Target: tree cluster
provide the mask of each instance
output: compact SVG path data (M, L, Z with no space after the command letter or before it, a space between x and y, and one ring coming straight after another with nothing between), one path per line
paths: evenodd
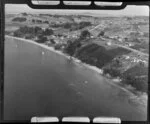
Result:
M14 36L19 37L23 36L24 35L29 34L34 36L41 35L47 35L45 36L52 35L53 34L53 30L52 29L48 29L48 28L44 30L41 28L37 26L36 27L32 27L24 26L25 27L21 27L14 32Z
M61 27L67 29L73 30L77 30L82 29L88 26L91 26L91 22L83 22L85 21L78 23L72 22L74 23L68 22L60 24L55 24L51 25L52 27L57 28Z
M14 21L23 22L27 20L27 19L23 17L15 17L17 18L13 18L12 21L13 21L16 22Z
M67 45L65 49L65 50L69 55L73 56L75 52L77 49L77 48L81 47L81 44L79 39L76 40L72 42L70 41L69 40Z
M32 19L32 23L44 23L49 24L49 21L44 21L36 19Z
M85 30L81 32L80 36L80 40L84 40L85 39L90 38L91 34L90 33L88 30Z
M42 35L38 35L38 40L36 40L36 42L41 43L45 43L47 41L47 37Z

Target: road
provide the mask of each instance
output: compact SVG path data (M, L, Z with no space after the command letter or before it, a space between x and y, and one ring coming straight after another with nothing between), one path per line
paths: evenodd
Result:
M110 40L112 41L112 45L116 45L116 46L124 48L136 53L140 55L142 55L148 57L150 56L146 53L144 53L135 49L131 48L130 47L119 44L118 44L114 42L113 41L111 38L107 38L106 40L105 38L103 39L107 41L107 40L111 41ZM119 41L118 40L118 42L119 42Z
M123 48L130 50L140 55L147 56L145 57L149 57L149 55L140 51L139 51L135 49L133 49L129 47L118 44L114 44L116 45Z
M146 53L144 53L135 49L129 47L119 44L114 43L116 42L113 42L114 41L110 38L105 39L107 38L102 38L107 41L107 40L111 40L112 42L112 45L116 45L116 46L124 48L134 52L140 55L142 55L148 57L150 56ZM100 27L102 25L100 24L96 26L90 30L89 31L91 32L96 29ZM119 41L118 40L118 42L119 42Z
M100 24L98 25L93 28L89 30L90 32L96 29L97 28L98 28L102 25Z

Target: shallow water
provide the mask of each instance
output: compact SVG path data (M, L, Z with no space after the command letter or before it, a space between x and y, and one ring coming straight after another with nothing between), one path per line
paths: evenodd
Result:
M139 100L128 92L127 92L120 88L115 85L111 85L113 82L100 75L82 64L78 64L74 62L70 62L67 58L44 48L21 40L17 40L12 38L7 37L5 41L5 85L4 116L5 120L28 120L35 116L56 116L60 117L67 116L87 116L91 118L98 116L108 116L119 117L123 120L128 121L145 121L147 118L147 104L141 104Z

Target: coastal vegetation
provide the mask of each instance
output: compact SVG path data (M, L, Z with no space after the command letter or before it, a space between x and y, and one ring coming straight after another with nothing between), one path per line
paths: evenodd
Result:
M105 47L97 45L98 44L91 43L93 44L89 44L85 46L80 50L78 51L77 58L81 59L83 61L89 63L87 64L91 64L97 66L98 68L102 68L102 67L110 62L116 57L120 55L126 54L130 52L131 51L121 48L118 47L118 48L107 50Z
M22 17L17 17L11 20L14 22L18 21L19 22L23 22L27 20L26 18Z
M90 38L91 35L89 31L87 30L85 30L81 32L80 36L80 40L84 40L88 38Z
M42 35L38 35L36 42L41 43L45 43L47 41L47 37Z
M6 34L11 34L16 37L21 37L26 39L30 39L36 42L45 44L49 46L53 46L55 50L59 50L82 61L82 62L96 67L103 70L103 75L108 75L112 78L120 78L122 84L130 85L138 91L143 92L147 92L148 83L148 68L142 61L146 61L143 56L143 60L139 57L136 58L134 55L129 56L131 52L128 48L126 49L125 47L130 47L131 49L135 49L141 52L141 51L145 53L149 53L149 43L145 40L148 36L149 32L139 33L141 32L130 31L130 27L126 29L120 26L119 23L115 25L111 22L110 26L105 27L102 25L94 31L89 30L95 27L98 27L102 19L96 18L92 21L86 19L90 18L94 19L89 16L79 16L63 15L65 16L60 15L40 14L40 17L34 16L33 19L31 14L29 19L27 15L29 14L25 13L21 15L24 17L17 17L12 19L12 22L23 24L20 22L25 22L31 23L30 25L24 24L24 26L20 26L17 30L11 31L6 31ZM125 36L125 30L130 32L127 37L122 36L122 32ZM141 27L148 24L145 22L141 23ZM134 21L136 19L128 18L130 21ZM123 59L119 59L125 55L128 56ZM119 44L123 46L123 47L116 46ZM126 46L129 44L133 44L132 46ZM137 58L141 62L136 62ZM112 44L116 44L115 48ZM110 20L114 20L111 17ZM98 24L96 21L95 20L98 20ZM119 21L123 22L121 19ZM96 22L94 26L93 24ZM138 38L136 37L141 36ZM46 18L47 15L47 20Z
M41 35L45 36L49 36L53 34L53 30L48 28L45 29L45 30L37 26L36 27L32 27L24 26L25 27L21 27L15 31L14 30L14 34L13 32L14 36L19 37L25 37L23 36L27 37L25 36L29 37L30 36L32 38L38 36L38 38L39 38L43 37Z
M148 68L140 65L141 64L138 64L135 66L123 72L122 67L123 67L122 62L117 59L114 60L115 57L130 53L130 52L132 52L122 48L117 48L109 50L107 50L103 47L96 44L89 44L81 48L81 44L80 41L77 40L70 44L66 49L67 49L67 53L72 56L76 53L75 57L82 61L83 62L103 69L103 74L105 75L109 74L112 78L118 78L118 77L123 81L120 81L124 84L130 85L136 89L138 91L145 92L149 91L147 90L148 84Z
M68 22L59 24L52 24L51 27L55 28L59 28L62 27L60 28L70 29L71 31L76 30L82 29L88 26L89 26L93 25L89 22L83 22L83 21L79 23L72 22Z
M129 69L122 74L123 83L129 84L138 90L143 92L147 92L148 90L148 68L143 65L139 64L138 64L133 67Z

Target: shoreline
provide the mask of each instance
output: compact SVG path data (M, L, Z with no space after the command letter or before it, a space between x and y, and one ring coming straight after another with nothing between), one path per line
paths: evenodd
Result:
M11 38L24 41L30 43L34 44L41 47L51 51L52 52L53 52L65 57L65 58L70 59L70 57L71 57L74 63L79 64L83 64L81 65L89 69L94 71L95 72L96 72L100 75L107 79L112 81L114 83L109 83L110 85L114 85L119 88L126 92L128 92L132 97L133 95L136 96L133 92L133 90L127 88L127 86L123 87L120 83L120 80L117 78L107 77L107 76L103 74L103 70L98 68L98 67L90 65L86 63L85 63L78 59L74 57L70 56L66 54L61 51L53 49L55 48L51 46L48 46L45 44L38 43L33 40L21 38L7 35L4 36L10 38ZM146 93L141 93L144 94Z
M57 50L54 49L54 47L45 45L45 44L36 43L35 41L22 38L11 36L6 35L6 37L14 38L15 39L25 41L29 43L31 43L39 46L51 51L58 54L63 56L68 59L71 57L72 56L70 56L66 54L61 51ZM95 66L94 66L84 63L80 60L74 57L72 57L73 62L80 63L85 66L92 70L93 70L100 74L103 74L103 70L98 68Z

